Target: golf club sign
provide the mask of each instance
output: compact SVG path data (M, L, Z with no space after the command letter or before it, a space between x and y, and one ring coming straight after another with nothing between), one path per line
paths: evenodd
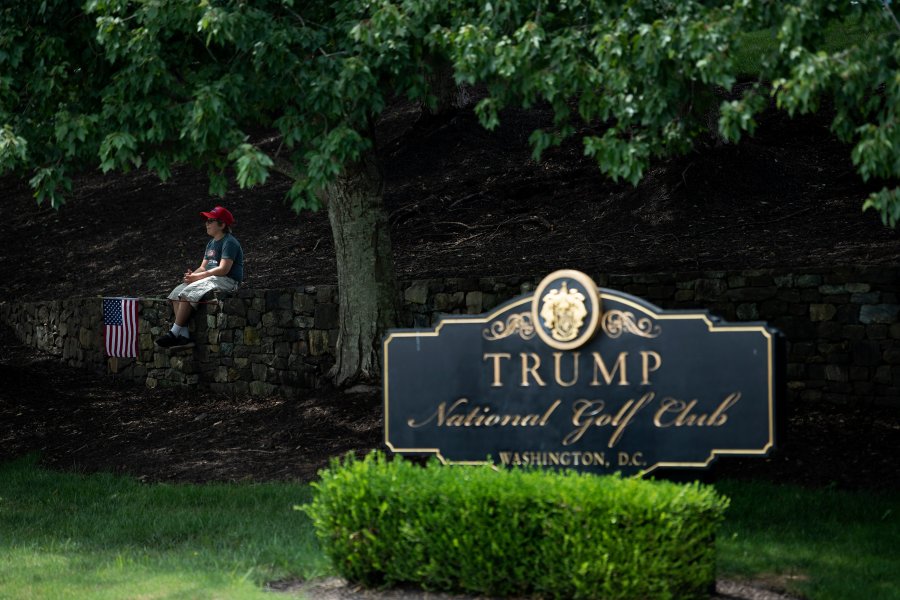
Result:
M520 296L483 315L442 317L433 329L392 329L384 339L385 444L395 453L434 454L444 463L474 464L492 461L501 465L586 469L598 472L648 472L661 467L707 467L717 455L764 455L773 447L777 357L780 353L778 332L763 323L725 323L703 311L667 311L627 294L598 287L585 273L563 269L546 276L532 295Z

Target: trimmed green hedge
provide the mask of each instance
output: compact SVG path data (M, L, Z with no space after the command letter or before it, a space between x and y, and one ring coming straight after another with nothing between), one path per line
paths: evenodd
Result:
M414 583L431 590L462 591L499 596L531 594L556 598L686 598L707 596L715 580L714 535L729 501L705 486L545 471L497 471L489 467L445 467L434 461L424 469L402 460L389 461L379 452L360 460L347 458L322 471L313 502L304 508L312 519L324 551L343 578L370 586Z

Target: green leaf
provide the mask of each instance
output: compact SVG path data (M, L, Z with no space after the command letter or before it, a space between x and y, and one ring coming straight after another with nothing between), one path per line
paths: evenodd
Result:
M30 186L35 190L34 195L39 205L48 200L52 208L58 208L65 203L64 192L71 192L72 181L66 176L63 167L56 166L54 167L45 167L37 169L34 176L29 181Z
M237 177L238 184L242 188L247 188L259 184L265 183L268 176L268 169L274 165L273 161L264 153L251 144L244 143L231 153L229 159L236 161Z
M13 169L16 165L26 163L28 159L28 143L24 138L16 134L12 127L7 124L0 131L0 174Z
M498 115L499 104L497 100L491 97L480 100L475 107L475 111L480 123L485 129L492 130L499 126L499 113Z
M129 170L132 166L139 167L142 162L141 157L136 154L137 142L135 137L127 132L118 131L110 134L105 137L100 146L99 155L101 162L100 168L105 173L113 169Z
M226 176L222 171L213 170L208 172L209 184L208 191L211 196L224 197L227 191L228 184Z
M870 195L863 205L863 211L872 209L878 212L884 225L894 228L900 221L900 188L892 188L894 189L883 188L883 189Z

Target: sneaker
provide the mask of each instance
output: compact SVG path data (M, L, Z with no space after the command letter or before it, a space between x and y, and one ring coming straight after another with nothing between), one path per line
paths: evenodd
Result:
M156 340L155 343L158 347L165 348L174 348L193 347L194 345L193 341L189 338L185 336L177 336L170 331Z

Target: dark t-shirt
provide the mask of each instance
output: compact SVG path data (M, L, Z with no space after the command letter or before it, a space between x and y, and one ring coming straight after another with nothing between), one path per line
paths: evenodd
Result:
M230 271L225 275L239 282L243 281L243 252L240 244L237 239L230 234L226 234L221 240L210 240L207 245L204 258L207 262L206 266L206 270L210 270L217 267L222 259L229 259L234 261Z

